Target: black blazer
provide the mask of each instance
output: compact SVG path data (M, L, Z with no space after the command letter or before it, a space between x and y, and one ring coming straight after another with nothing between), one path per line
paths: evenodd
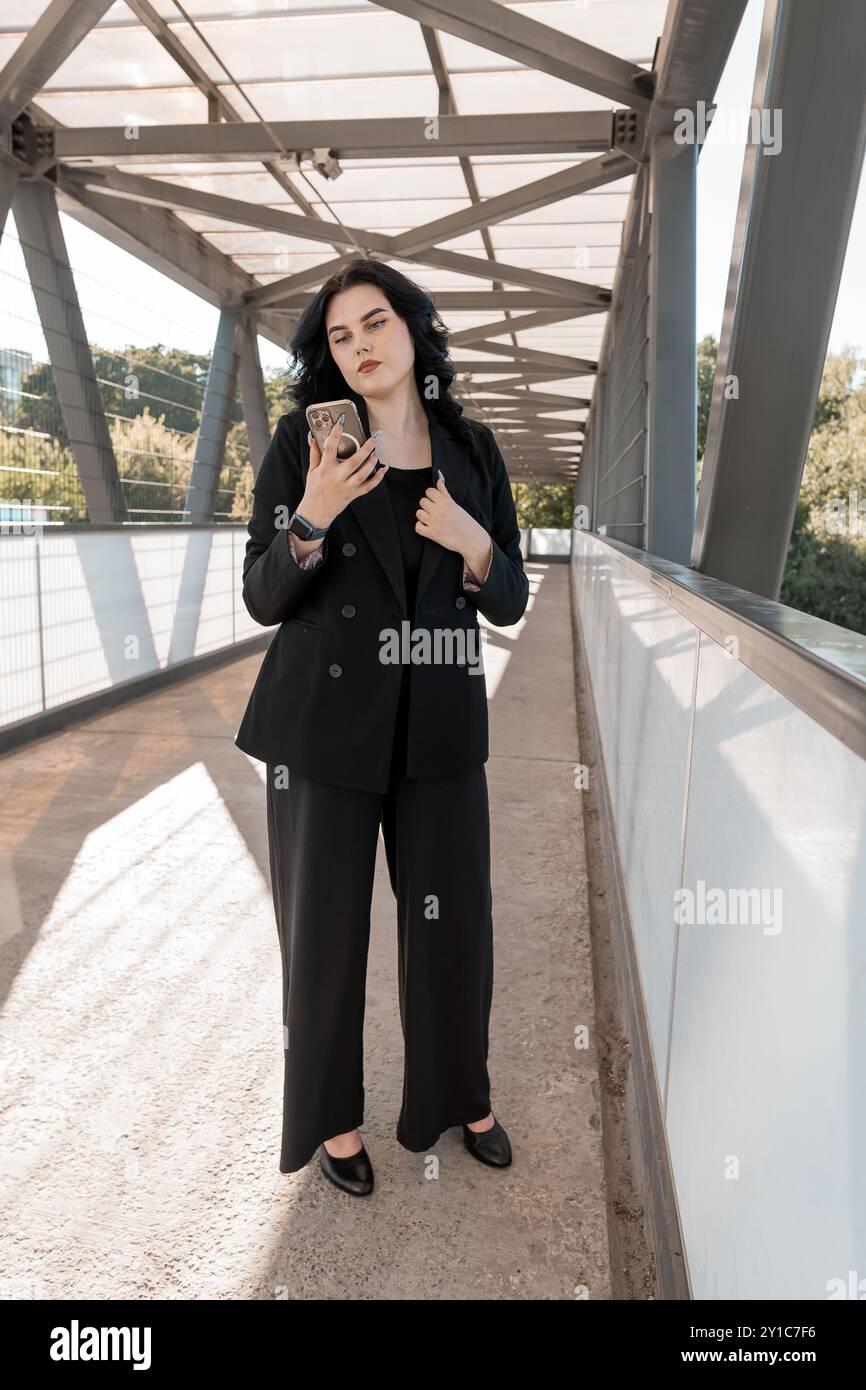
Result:
M515 624L526 611L529 588L519 548L520 533L504 460L489 426L468 419L478 445L478 458L429 412L434 478L441 468L451 497L481 523L493 540L493 557L486 582L477 592L463 589L463 557L429 540L424 543L415 615L408 614L401 548L385 480L353 502L336 518L323 541L323 558L313 570L300 569L290 553L286 526L304 491L309 459L305 413L299 407L280 418L257 475L243 568L243 602L253 618L264 626L280 625L265 655L234 743L257 760L284 765L311 779L382 793L386 792L403 666L380 661L381 631L413 620L412 628L478 629L478 612L496 627ZM468 663L412 664L406 774L411 778L451 775L484 763L488 757L488 712L484 674L471 674ZM364 398L353 396L368 437L369 421Z

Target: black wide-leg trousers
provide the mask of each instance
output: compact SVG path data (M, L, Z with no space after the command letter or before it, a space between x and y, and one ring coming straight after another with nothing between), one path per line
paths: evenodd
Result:
M363 1031L371 904L379 829L381 824L390 881L397 905L399 1007L404 1041L403 1093L395 1138L411 1152L427 1152L447 1128L485 1118L491 1110L487 1063L493 980L493 942L488 789L484 764L452 776L406 780L397 762L386 794L335 786L267 765L267 815L271 879L283 970L284 1104L280 1172L293 1173L306 1165L324 1140L360 1127L364 1119Z

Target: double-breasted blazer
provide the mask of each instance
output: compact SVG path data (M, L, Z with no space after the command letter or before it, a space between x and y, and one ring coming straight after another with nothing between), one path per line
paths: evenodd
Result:
M306 777L348 787L384 793L387 789L403 666L382 659L384 629L411 634L420 628L456 631L439 649L481 652L478 613L495 626L514 625L526 611L529 589L520 551L520 534L505 463L490 427L466 417L478 444L475 454L428 410L434 480L441 469L451 497L483 526L493 541L493 555L485 582L475 590L464 587L464 558L429 539L424 542L414 615L408 612L401 547L386 480L348 505L333 522L322 543L322 559L313 569L301 568L290 552L287 526L304 493L309 461L306 414L299 407L280 418L256 478L243 567L243 601L252 618L264 626L280 625L267 650L234 741L238 747L259 760L288 767ZM486 682L472 662L437 660L411 665L406 774L410 778L452 775L486 762L489 754ZM366 434L370 434L366 401L353 394Z

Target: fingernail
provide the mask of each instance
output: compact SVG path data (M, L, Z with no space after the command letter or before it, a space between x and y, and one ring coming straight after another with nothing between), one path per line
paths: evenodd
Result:
M380 429L375 431L374 430L372 437L374 438L378 438L382 435L382 430Z
M343 412L338 418L337 422L341 427L344 422L345 418L345 412Z

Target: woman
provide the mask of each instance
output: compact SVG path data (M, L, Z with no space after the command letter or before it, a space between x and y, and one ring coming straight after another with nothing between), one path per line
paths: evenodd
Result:
M362 1040L373 877L380 824L398 913L399 1001L405 1048L403 1096L396 1139L411 1152L426 1152L447 1128L462 1123L466 1149L491 1167L512 1162L508 1136L491 1111L487 1055L493 971L489 820L485 763L488 756L487 698L478 649L480 612L495 626L517 623L529 599L513 499L502 455L488 426L466 419L450 392L454 371L447 352L447 333L429 295L397 271L378 262L358 258L328 280L303 314L292 342L297 407L280 419L257 476L243 571L243 599L253 619L266 626L277 625L235 740L241 749L266 763L270 869L282 961L285 1066L281 1173L297 1172L318 1150L323 1171L338 1187L360 1196L373 1190L372 1166L360 1135L364 1104ZM339 399L355 402L366 434L361 448L345 461L337 458L338 421L321 451L307 429L305 407Z

